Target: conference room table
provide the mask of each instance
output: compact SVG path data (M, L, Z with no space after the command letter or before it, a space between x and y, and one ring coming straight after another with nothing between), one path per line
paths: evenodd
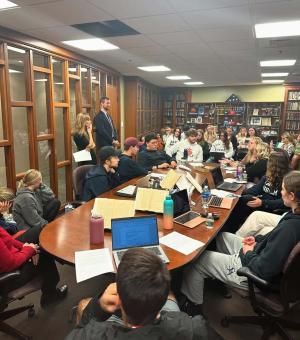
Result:
M92 210L94 203L94 199L85 203L72 211L66 213L45 226L40 235L40 246L49 253L66 263L74 265L75 261L75 252L103 248L108 248L111 253L112 244L111 231L105 231L104 242L100 244L90 244L90 237L89 224ZM215 221L212 229L206 228L205 222L192 229L178 224L174 222L174 229L170 230L163 229L163 214L157 214L159 237L166 235L174 231L203 242L203 246L188 255L183 254L162 244L161 245L169 259L168 269L172 270L183 266L195 259L205 250L208 245L216 236L229 216L238 199L234 199L231 209L226 209L210 207L208 212L217 212L221 218ZM215 166L210 164L205 168L187 166L191 168L193 177L201 184L207 177L210 188L214 188L209 168ZM139 178L135 178L98 197L113 199L131 199L115 195L116 191L128 185L134 185ZM195 189L191 198L195 205L191 205L191 210L198 212L202 211L202 204L200 195ZM151 212L146 212L136 211L135 216L151 214ZM235 193L240 194L243 188ZM185 172L179 169L177 171L183 173ZM166 173L166 171L157 171L161 173Z

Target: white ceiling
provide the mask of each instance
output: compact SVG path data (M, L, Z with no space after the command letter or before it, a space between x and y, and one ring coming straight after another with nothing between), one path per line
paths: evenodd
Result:
M203 81L206 86L238 85L257 84L261 83L260 73L268 71L274 72L287 71L291 73L287 80L289 82L300 82L300 38L268 39L255 39L253 31L254 24L259 23L300 19L300 0L104 0L11 0L22 7L0 12L0 25L4 26L61 46L66 47L59 41L88 38L92 36L69 26L73 24L118 19L140 32L141 35L110 38L105 39L120 47L120 50L101 52L86 52L70 48L75 51L107 65L126 75L136 75L160 86L182 86L182 81L172 81L165 79L165 75L187 74L195 81ZM297 64L291 68L270 68L262 70L259 65L259 60L293 58L297 59ZM149 73L138 70L136 66L155 65L159 64L170 67L172 71L167 73Z

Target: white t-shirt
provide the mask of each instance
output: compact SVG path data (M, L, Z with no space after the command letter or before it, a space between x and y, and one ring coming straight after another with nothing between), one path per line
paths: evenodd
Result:
M172 150L173 146L179 142L179 139L172 134L168 136L167 137L165 143L165 150L168 155L172 156L173 155L169 153L172 152Z

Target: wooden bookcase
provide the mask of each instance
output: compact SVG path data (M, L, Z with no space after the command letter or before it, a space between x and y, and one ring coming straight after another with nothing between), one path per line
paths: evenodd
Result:
M160 88L148 83L137 77L125 77L125 113L126 117L125 122L125 138L134 136L138 136L146 133L160 130L162 124L161 111Z
M296 86L286 86L285 90L285 94L284 113L283 120L284 124L282 124L282 132L287 131L295 135L299 133L300 127L300 84Z

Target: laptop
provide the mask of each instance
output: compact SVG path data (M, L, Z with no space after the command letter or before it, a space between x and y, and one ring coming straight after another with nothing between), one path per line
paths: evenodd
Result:
M187 191L186 189L185 189L172 194L171 194L174 204L174 222L185 226L189 228L194 228L205 221L206 221L206 218L200 217L202 216L198 213L191 210L190 207Z
M146 215L148 216L143 216L127 218L119 218L111 220L112 244L112 251L115 262L117 267L118 267L122 257L127 250L131 248L142 247L148 249L153 252L161 258L164 263L169 263L169 260L163 250L159 245L158 228L157 223L157 219L156 215Z
M242 185L237 183L234 183L224 182L222 173L220 167L217 167L211 171L212 177L216 188L228 191L230 191L234 192L241 188Z
M228 209L231 209L233 201L233 199L231 198L226 198L228 197L222 198L215 195L211 195L208 202L208 206L212 207ZM206 186L209 188L208 181L206 178L202 184L203 188Z
M214 162L218 163L221 159L225 158L225 153L223 152L210 152L210 157Z

